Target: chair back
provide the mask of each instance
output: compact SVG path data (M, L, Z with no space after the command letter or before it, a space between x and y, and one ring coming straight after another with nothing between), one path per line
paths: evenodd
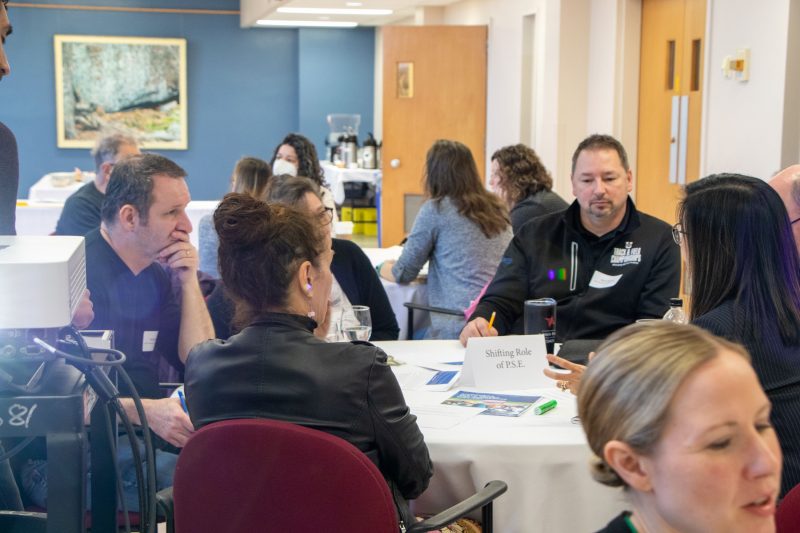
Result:
M795 533L800 530L800 484L790 490L782 500L776 511L776 533Z
M177 533L274 532L303 531L394 533L398 532L398 518L390 490L379 470L361 451L341 438L290 423L264 419L239 419L217 422L204 427L191 437L179 456L174 477L175 528Z

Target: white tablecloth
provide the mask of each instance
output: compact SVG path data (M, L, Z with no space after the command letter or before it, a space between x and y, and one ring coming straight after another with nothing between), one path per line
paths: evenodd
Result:
M74 177L75 172L58 172L47 174L39 179L29 190L28 199L33 202L65 202L67 198L85 184L94 180L95 174L91 172L86 172L82 173L82 181L72 181ZM57 186L54 185L52 179L54 175L61 176L71 181L65 185Z
M408 309L403 305L406 301L425 305L428 305L427 286L424 280L418 280L408 284L400 284L381 278L381 280L400 329L399 339L403 340L407 338L408 324ZM398 259L402 251L402 247L396 246L388 248L362 248L374 267L389 259ZM417 311L414 315L414 330L418 331L430 324L428 313Z
M18 235L48 235L54 232L63 207L63 202L31 202L19 200L16 211L16 227ZM204 215L213 213L219 201L191 201L187 207L187 213L194 228L190 235L190 239L194 246L198 246L198 222Z
M341 204L345 201L344 182L355 182L368 183L376 187L380 185L382 174L380 170L339 168L326 161L321 161L320 164L325 176L325 180L329 185L335 201L337 204Z
M495 502L494 530L504 533L531 533L590 532L599 529L627 506L620 490L600 485L591 479L588 466L591 455L581 427L570 420L576 415L575 397L555 388L523 391L506 391L512 394L535 394L557 399L558 407L544 415L536 416L531 409L518 418L478 415L453 428L443 429L421 428L434 463L434 476L428 489L415 503L416 513L435 513L467 497L495 478L508 483L508 491ZM431 354L432 358L442 361L463 359L464 350L457 341L399 341L374 343L401 361L404 354ZM403 391L412 413L417 406L437 405L460 389L456 387L447 392Z

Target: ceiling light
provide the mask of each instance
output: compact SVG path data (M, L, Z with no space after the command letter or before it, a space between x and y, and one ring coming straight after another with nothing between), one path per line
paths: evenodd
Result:
M287 14L302 14L325 15L374 15L391 15L394 11L390 9L361 9L339 8L322 8L300 7L279 7L276 12Z
M346 5L349 7L360 7L364 4L361 2L346 2Z
M256 22L257 25L262 26L289 27L325 27L350 28L358 26L358 23L353 21L345 21L293 20L273 20L261 19Z

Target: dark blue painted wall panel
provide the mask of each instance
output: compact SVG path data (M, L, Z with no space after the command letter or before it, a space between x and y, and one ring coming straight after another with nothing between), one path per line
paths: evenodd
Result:
M300 105L299 112L300 127L316 145L321 158L325 153L324 141L329 131L325 116L332 113L360 114L359 142L363 141L373 125L373 84L366 85L362 80L373 79L374 67L374 30L370 28L357 28L347 32L308 28L299 30L299 52L304 60L300 63L299 76Z
M239 157L246 155L269 158L276 143L289 131L301 131L320 144L325 135L324 116L330 101L350 101L356 94L360 112L371 127L373 107L373 63L360 61L335 83L301 83L302 79L314 79L314 69L324 65L335 50L318 46L300 46L306 37L300 29L240 29L237 15L211 15L97 12L16 7L9 14L15 31L6 44L13 73L0 84L0 117L16 134L20 151L20 196L25 197L30 186L45 173L78 167L89 170L92 165L87 149L56 149L56 139L53 34L66 34L177 37L187 38L189 125L189 150L160 151L188 170L193 199L216 199L226 192L232 167ZM374 57L374 31L370 29L324 30L314 41L322 39L356 57L353 51L369 46L362 56ZM238 3L230 0L174 0L158 2L151 0L132 0L112 3L97 1L81 3L121 6L218 9L238 9ZM321 135L315 128L318 121L322 125ZM325 109L320 119L311 117Z

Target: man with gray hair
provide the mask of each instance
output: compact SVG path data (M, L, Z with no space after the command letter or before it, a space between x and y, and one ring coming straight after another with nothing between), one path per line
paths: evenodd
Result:
M95 162L96 173L94 181L83 186L69 197L65 204L55 230L55 235L68 235L83 236L100 226L100 212L109 179L115 164L123 158L140 153L136 139L129 135L117 131L100 137L91 153Z
M769 180L769 184L780 196L785 206L790 219L794 237L798 252L800 252L800 164L795 164L784 169L777 173Z

